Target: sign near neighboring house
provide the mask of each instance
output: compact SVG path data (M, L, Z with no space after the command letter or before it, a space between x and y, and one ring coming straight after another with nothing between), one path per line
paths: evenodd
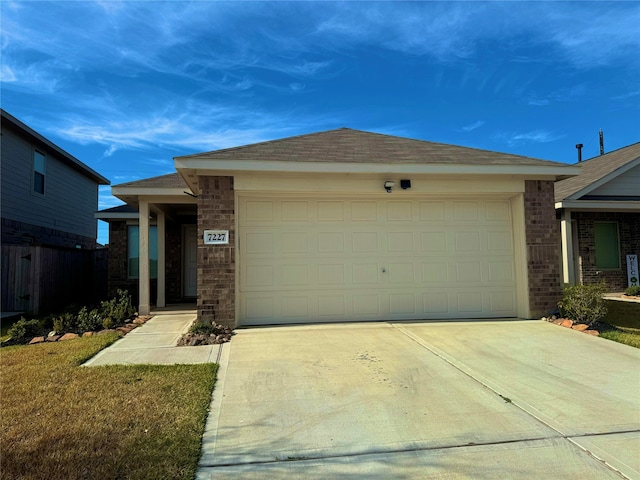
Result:
M212 245L219 244L229 244L229 230L204 230L204 244L209 245L214 244Z
M627 255L626 258L627 263L628 281L628 286L636 286L640 285L639 273L638 268L638 255Z

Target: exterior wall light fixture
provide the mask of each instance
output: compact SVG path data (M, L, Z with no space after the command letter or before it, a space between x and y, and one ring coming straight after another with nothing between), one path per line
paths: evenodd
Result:
M395 186L395 182L393 181L385 181L384 186L385 189L387 193L391 193L392 192L392 188Z

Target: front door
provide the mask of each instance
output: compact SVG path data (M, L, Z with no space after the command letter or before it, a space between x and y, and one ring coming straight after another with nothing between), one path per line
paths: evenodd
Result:
M185 225L183 229L183 293L184 297L197 297L197 225Z

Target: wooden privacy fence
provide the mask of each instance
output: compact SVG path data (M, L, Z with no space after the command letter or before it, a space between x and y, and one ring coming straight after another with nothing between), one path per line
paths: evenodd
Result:
M106 294L108 249L90 250L45 246L1 245L2 265L2 295L1 304L3 312L25 312L37 314L58 311L71 304L88 305L105 298Z

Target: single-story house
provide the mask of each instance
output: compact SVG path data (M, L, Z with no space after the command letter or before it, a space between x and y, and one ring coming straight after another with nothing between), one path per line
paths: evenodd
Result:
M140 312L148 312L151 305L196 298L199 319L233 326L309 322L517 317L534 319L554 309L561 294L560 240L554 207L554 181L580 173L578 167L526 157L342 128L328 131L175 158L177 173L114 186L111 192L128 206L98 213L97 217L110 222L110 286L138 285Z
M563 281L570 284L580 283L589 284L605 280L609 291L623 291L628 285L626 255L640 255L640 142L626 147L580 162L580 175L558 181L555 186L556 209L561 222Z

